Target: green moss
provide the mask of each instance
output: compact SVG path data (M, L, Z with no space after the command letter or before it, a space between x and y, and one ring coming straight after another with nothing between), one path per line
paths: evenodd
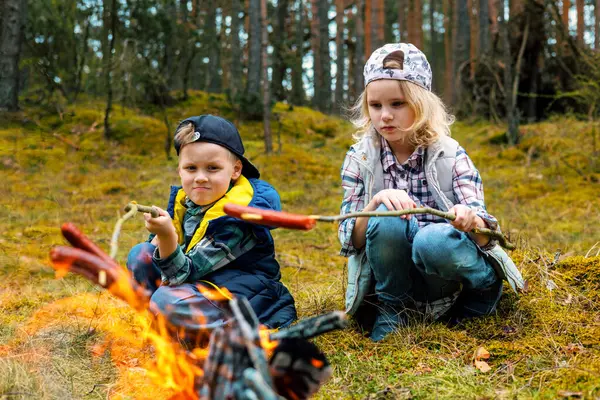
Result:
M589 123L565 118L521 127L523 141L513 149L501 141L505 128L478 122L474 124L455 123L452 134L463 145L483 176L488 210L498 218L520 247L510 254L529 282L529 291L517 297L507 286L496 314L449 328L442 324L418 321L377 345L353 328L315 339L334 367L334 376L320 391L316 398L557 398L560 390L580 391L586 399L600 396L597 377L600 371L600 271L597 242L600 237L598 185L593 183L591 127ZM105 332L90 336L86 328L121 311L114 303L100 302L95 318L79 318L58 329L39 332L28 338L23 332L36 311L59 299L97 290L85 280L72 276L56 281L48 264L48 250L54 245L65 243L57 231L62 223L71 220L107 251L117 215L129 201L166 206L168 187L179 182L175 159L166 159L163 146L167 133L163 111L115 107L111 124L116 140L108 142L103 139L104 102L83 98L78 105L66 106L61 119L54 111L33 107L0 122L0 169L5 190L0 209L0 343L0 354L9 354L14 364L0 364L0 388L6 375L37 398L81 397L96 385L114 385L118 378L109 359L91 362L89 346ZM275 154L265 155L262 122L235 121L243 137L248 157L259 167L262 177L274 185L280 194L284 211L330 215L338 214L341 197L339 169L352 139L353 129L349 123L307 108L275 104L272 126ZM337 224L319 223L315 229L305 232L278 229L273 231L283 279L294 295L302 318L344 307L346 259L338 255ZM190 90L190 98L165 110L172 131L184 117L214 112L234 120L237 116L223 97ZM123 224L117 259L123 263L130 247L148 237L140 217ZM41 346L46 352L26 378L20 375L23 364L16 360ZM490 352L491 373L480 373L473 365L473 352L481 345ZM82 386L69 386L70 375L81 370L87 371ZM55 132L79 146L78 151L51 135ZM563 256L554 264L554 253L560 248Z

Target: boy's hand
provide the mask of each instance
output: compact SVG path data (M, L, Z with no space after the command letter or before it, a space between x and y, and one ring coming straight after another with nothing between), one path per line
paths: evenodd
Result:
M369 205L372 205L375 211L380 204L385 205L389 211L411 209L418 207L415 202L408 194L405 190L391 189L386 189L377 193L373 198ZM412 216L409 214L407 215L402 215L400 218L409 220ZM364 211L370 211L365 208Z
M168 237L177 235L170 216L167 211L155 206L153 206L159 213L159 217L152 218L149 213L144 213L145 225L146 229L150 232L156 234L157 236Z
M457 204L448 211L454 214L457 218L453 221L449 221L452 226L461 231L466 232L470 232L479 225L478 223L481 218L477 216L474 210L466 206L461 204ZM481 220L483 227L485 226L485 223Z

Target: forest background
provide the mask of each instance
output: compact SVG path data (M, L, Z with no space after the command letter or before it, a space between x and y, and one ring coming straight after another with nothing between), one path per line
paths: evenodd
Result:
M569 398L600 397L600 244L599 211L600 0L441 0L311 0L233 0L0 0L0 168L3 191L0 215L0 398L167 398L174 390L150 379L151 352L136 340L141 330L131 310L82 279L70 276L55 281L47 256L51 246L61 243L59 224L72 220L107 250L118 211L131 200L164 206L167 185L178 183L171 154L173 128L185 116L214 112L237 122L250 158L281 193L284 210L316 214L338 214L340 199L339 168L351 140L352 127L340 117L363 89L362 66L372 50L387 42L410 41L425 52L434 70L433 87L460 120L452 130L483 173L488 207L519 247L512 255L530 284L528 293L504 296L497 315L451 328L438 324L416 324L376 346L353 328L317 340L334 367L334 377L319 394L323 398ZM275 237L284 280L296 298L302 318L343 307L345 260L339 256L335 227L326 225L307 233L277 230ZM123 263L129 247L145 238L140 221L128 223L123 231L117 260ZM483 372L474 353L484 346L491 354L491 371Z

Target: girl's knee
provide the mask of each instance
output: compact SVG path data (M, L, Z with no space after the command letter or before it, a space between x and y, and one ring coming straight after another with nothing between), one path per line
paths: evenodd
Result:
M388 243L391 245L398 244L400 242L408 240L408 233L410 224L415 223L414 218L410 220L402 219L398 217L370 217L368 223L366 232L367 240L375 240ZM389 211L385 205L381 204L376 211Z
M449 224L443 223L439 223L437 224L430 224L420 229L413 241L413 249L417 254L436 253L436 255L448 255L456 246L456 242L462 240L462 233Z

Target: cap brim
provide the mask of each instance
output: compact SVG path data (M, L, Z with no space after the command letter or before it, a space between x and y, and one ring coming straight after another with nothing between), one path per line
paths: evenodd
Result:
M237 156L241 159L242 165L242 174L247 178L258 178L260 177L260 173L256 167L248 160L244 157Z

